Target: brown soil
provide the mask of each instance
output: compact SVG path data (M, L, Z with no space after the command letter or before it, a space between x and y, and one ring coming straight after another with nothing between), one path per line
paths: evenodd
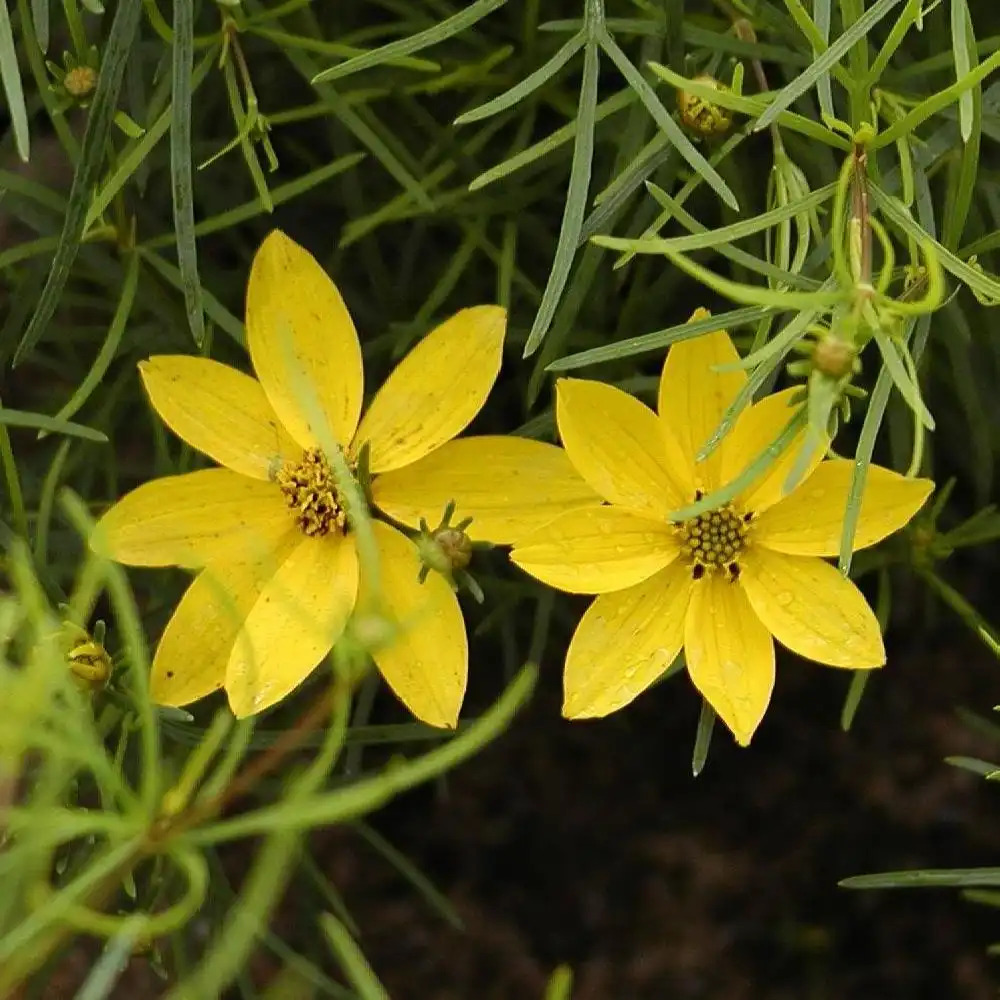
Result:
M541 998L551 969L565 961L576 970L573 1000L826 1000L984 998L996 996L993 969L983 950L1000 928L995 912L964 901L952 890L851 891L837 887L838 878L871 871L996 864L992 790L980 779L943 763L945 755L1000 755L1000 748L970 731L954 714L955 703L989 707L996 700L995 660L963 641L962 650L899 653L869 688L853 731L844 735L836 723L846 676L799 663L784 663L771 711L750 750L740 751L718 728L707 768L698 780L690 776L690 752L697 714L696 700L683 677L667 683L612 720L574 724L558 720L558 680L550 669L539 697L506 737L449 779L446 794L425 790L398 802L379 816L377 826L436 880L465 921L465 931L451 930L384 862L354 838L337 836L329 870L361 928L363 947L394 1000L500 1000Z

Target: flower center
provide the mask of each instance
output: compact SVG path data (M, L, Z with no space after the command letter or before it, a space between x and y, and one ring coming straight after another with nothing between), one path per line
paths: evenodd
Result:
M724 570L732 581L739 577L739 557L745 546L752 514L744 514L728 504L720 508L700 514L678 526L683 552L691 565L693 579L699 579L707 572Z
M319 449L310 449L305 452L300 463L284 463L274 475L274 479L280 488L289 507L294 513L296 523L306 536L321 537L334 530L346 535L347 529L347 520L345 508L327 459Z

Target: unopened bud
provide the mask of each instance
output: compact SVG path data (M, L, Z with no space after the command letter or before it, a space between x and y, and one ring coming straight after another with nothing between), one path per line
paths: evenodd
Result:
M727 132L732 126L732 113L727 109L710 102L686 90L679 90L676 98L682 122L692 131L703 138L712 138L720 136ZM699 75L693 82L708 86L720 92L728 92L729 88L714 77L707 75Z

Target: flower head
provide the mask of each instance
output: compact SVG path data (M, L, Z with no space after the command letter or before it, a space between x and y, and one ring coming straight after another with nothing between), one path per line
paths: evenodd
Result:
M655 681L683 648L690 679L744 746L765 714L775 680L774 639L801 656L834 667L866 669L883 665L885 654L878 622L857 587L822 558L837 554L854 463L839 459L822 461L824 448L814 448L799 484L786 494L785 485L800 456L807 432L732 502L682 523L670 522L671 513L734 480L779 434L790 418L791 389L769 396L745 410L716 450L700 461L696 458L747 378L740 369L716 370L739 360L724 330L674 344L665 362L659 387L658 414L614 387L593 381L563 379L557 385L557 423L569 459L606 504L566 513L515 546L511 559L534 577L565 591L598 595L581 620L566 655L563 714L571 718L603 716L623 707ZM870 466L853 547L868 547L906 524L926 500L934 484Z
M94 532L92 547L118 561L141 566L176 565L198 571L162 635L153 661L152 692L159 704L183 705L224 687L233 711L240 717L271 707L298 686L339 639L360 596L376 592L400 629L371 653L380 671L396 694L418 718L438 726L454 726L467 684L467 641L461 611L448 580L434 572L422 579L417 547L384 517L372 523L378 568L363 566L356 543L353 506L368 494L380 513L413 528L454 500L474 541L508 542L565 510L593 502L593 495L556 446L514 438L479 437L452 441L479 412L498 374L505 330L505 311L496 305L465 308L432 331L397 366L361 416L364 392L361 347L351 318L337 288L310 254L278 231L267 237L254 258L247 292L245 328L256 379L207 358L161 355L139 364L143 383L154 409L177 435L222 466L152 481L128 494L104 515Z

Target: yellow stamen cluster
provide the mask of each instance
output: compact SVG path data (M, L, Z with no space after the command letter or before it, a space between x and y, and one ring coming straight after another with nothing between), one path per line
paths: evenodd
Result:
M692 575L698 580L707 571L724 570L734 580L739 574L738 559L744 547L748 531L749 516L743 515L731 506L727 505L720 508L703 513L679 525L683 553L692 565Z
M63 86L69 95L76 98L81 98L87 96L95 89L98 77L97 71L87 65L80 65L67 71L63 80Z
M304 453L302 460L298 463L286 463L276 473L274 477L282 492L290 509L294 512L296 523L306 536L321 537L332 531L346 533L347 527L346 513L332 472L326 458L319 449L310 449Z

